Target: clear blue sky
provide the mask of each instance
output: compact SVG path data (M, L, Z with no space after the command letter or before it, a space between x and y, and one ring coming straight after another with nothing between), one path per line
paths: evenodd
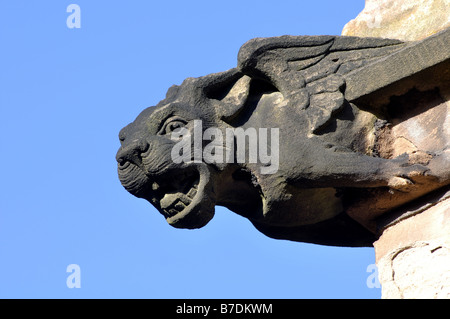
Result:
M192 231L172 228L150 204L127 193L117 178L115 156L119 143L117 136L120 129L134 119L140 111L162 99L169 87L191 76L195 77L235 67L238 48L250 38L284 35L339 35L345 23L357 16L364 6L364 0L266 1L61 1L30 1L16 0L0 2L0 123L2 164L0 194L0 298L29 298L380 298L380 289L366 287L367 267L375 260L373 248L337 248L270 239L253 228L249 221L223 208L217 208L215 218L204 228ZM72 2L81 7L81 29L68 29L66 8ZM68 289L66 266L77 263L81 270L81 288Z

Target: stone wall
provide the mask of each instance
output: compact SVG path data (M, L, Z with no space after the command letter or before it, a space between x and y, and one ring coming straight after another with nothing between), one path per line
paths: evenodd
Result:
M379 271L379 279L382 286L382 298L450 298L450 191L437 197L421 207L410 210L406 209L403 213L404 217L390 223L383 232L379 240L374 243L376 254L376 260Z
M450 298L450 191L443 190L388 215L378 221L381 236L374 244L379 274L379 279L382 286L382 298ZM344 27L342 34L351 36L392 38L408 41L422 40L450 26L450 0L366 0L366 5L363 11ZM446 70L431 70L428 75L435 82L440 82L437 78L441 76L440 94L440 101L427 100L422 92L432 92L432 87L411 91L410 94L419 93L408 100L390 102L407 105L417 104L419 109L426 110L410 116L402 111L398 123L393 123L393 128L385 150L390 153L382 154L383 157L394 157L405 152L413 156L427 156L419 150L448 149L450 138L450 108L448 83L443 83L442 74L449 74L448 64L443 64ZM424 125L428 128L426 132L431 134L421 134L420 130ZM419 81L427 85L429 81Z
M408 41L420 40L432 35L450 26L450 0L366 0L365 8L357 17L346 24L341 35L368 37L378 37L393 38Z

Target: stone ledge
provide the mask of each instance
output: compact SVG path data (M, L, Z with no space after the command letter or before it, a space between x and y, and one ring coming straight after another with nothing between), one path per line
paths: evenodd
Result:
M374 244L380 282L382 286L382 298L450 298L450 191L441 197L440 201L427 203L421 208L407 212L389 222L379 239Z
M449 28L431 37L419 42L415 42L396 52L365 67L349 73L346 77L347 88L345 94L347 101L354 101L386 87L392 85L401 80L428 69L450 59L450 50L447 49L450 42L450 28ZM448 72L448 64L444 68L440 65L441 72ZM434 78L439 78L434 71Z

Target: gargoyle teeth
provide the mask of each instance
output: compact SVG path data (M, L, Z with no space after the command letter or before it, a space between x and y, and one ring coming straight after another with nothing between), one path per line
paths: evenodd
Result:
M194 188L191 188L187 194L187 198L188 197L192 199L194 198L197 192L196 188L192 187Z
M196 195L198 190L198 179L193 185L187 186L187 190L182 192L170 193L166 193L160 201L160 206L162 210L166 216L171 217L181 212L188 206L189 206Z
M180 197L182 198L177 198L171 205L165 208L162 208L163 211L166 215L170 217L173 216L178 213L182 212L191 202L190 200L186 200L187 198L188 197Z
M183 195L179 197L179 199L183 204L188 205L190 204L193 198L194 197L189 197L188 195L184 195L183 193Z

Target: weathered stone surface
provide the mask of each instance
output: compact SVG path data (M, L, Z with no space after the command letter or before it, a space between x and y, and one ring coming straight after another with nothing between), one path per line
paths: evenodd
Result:
M379 279L382 286L382 298L450 298L450 191L422 206L414 209L404 210L400 216L390 222L379 239L374 243L379 274Z
M412 43L382 60L374 62L366 67L353 71L347 75L346 82L349 86L346 92L346 97L363 109L370 109L385 121L378 122L378 128L375 133L375 141L374 154L386 158L395 158L407 153L411 162L427 164L435 152L442 152L441 161L432 163L435 171L446 179L450 178L450 133L449 128L450 106L449 102L450 90L450 52L448 48L450 28L422 41ZM349 210L348 214L370 229L375 229L376 207L395 206L396 198L399 194L394 192L391 198L382 200L376 199L371 203L372 209L365 210L360 207L355 210ZM429 191L427 183L416 180L415 184L410 186L422 189L425 193ZM403 181L393 180L392 186ZM382 209L378 212L383 215ZM420 70L419 64L424 69Z
M366 0L366 4L364 9L357 17L346 24L341 35L365 37L371 37L392 38L407 41L411 41L420 40L430 36L450 26L450 0Z
M440 85L446 85L450 79L450 52L449 48L450 38L450 29L446 29L422 41L409 43L400 49L392 53L388 59L380 59L375 61L365 68L359 68L346 75L346 82L348 86L346 93L346 98L350 101L356 101L363 100L362 103L369 104L373 107L375 103L386 103L392 95L398 95L414 87L426 85L428 89ZM389 91L380 92L378 91L389 87L393 88ZM396 85L397 81L402 83ZM370 95L367 99L364 97Z
M377 218L434 190L444 187L450 183L447 136L439 130L446 125L446 107L445 85L434 79L448 75L448 51L440 52L447 48L448 32L443 32L432 38L412 44L388 39L323 36L288 36L254 39L243 45L238 55L238 67L225 72L187 79L181 85L170 88L167 97L156 106L145 110L120 133L121 147L118 152L119 178L129 192L152 203L173 227L196 228L206 225L213 216L215 205L221 205L249 219L257 229L270 237L330 245L353 246L370 246L377 237ZM263 173L272 163L251 160L237 161L236 146L238 139L234 136L231 144L216 138L235 128L279 130L277 137L271 138L271 155L277 154L275 170ZM214 137L214 160L197 159L195 154L212 148L199 135L200 144L188 139L187 150L193 150L187 161L174 162L172 150L181 141L172 137L174 130L183 128L193 136L205 133L209 129L219 130ZM426 103L417 103L414 88L429 99ZM428 145L431 138L439 141L441 148ZM410 131L408 121L414 121L417 129ZM227 161L222 155L233 150ZM436 133L433 122L440 120ZM198 131L196 121L203 123ZM245 144L247 156L251 147ZM392 151L391 141L397 146ZM408 110L406 119L403 110Z
M450 246L439 241L426 241L424 242L416 242L408 246L403 247L393 252L388 256L380 261L378 268L384 270L379 273L380 282L382 286L382 298L387 299L450 299Z
M427 164L436 152L442 152L441 161L433 164L435 172L439 175L450 176L450 64L449 60L450 50L450 0L405 1L389 0L366 0L366 8L344 27L342 34L355 36L393 38L405 41L424 40L420 42L412 42L402 49L394 53L385 61L376 61L369 67L357 70L347 77L346 82L350 88L346 91L346 98L363 108L368 108L381 115L385 122L380 122L375 137L375 154L384 158L393 158L408 153L411 162ZM348 213L367 227L377 226L380 237L374 244L383 298L450 298L450 192L446 187L372 219L358 211L355 215ZM418 180L411 187L419 187L425 190L429 187ZM374 201L374 206L384 206L383 201Z

